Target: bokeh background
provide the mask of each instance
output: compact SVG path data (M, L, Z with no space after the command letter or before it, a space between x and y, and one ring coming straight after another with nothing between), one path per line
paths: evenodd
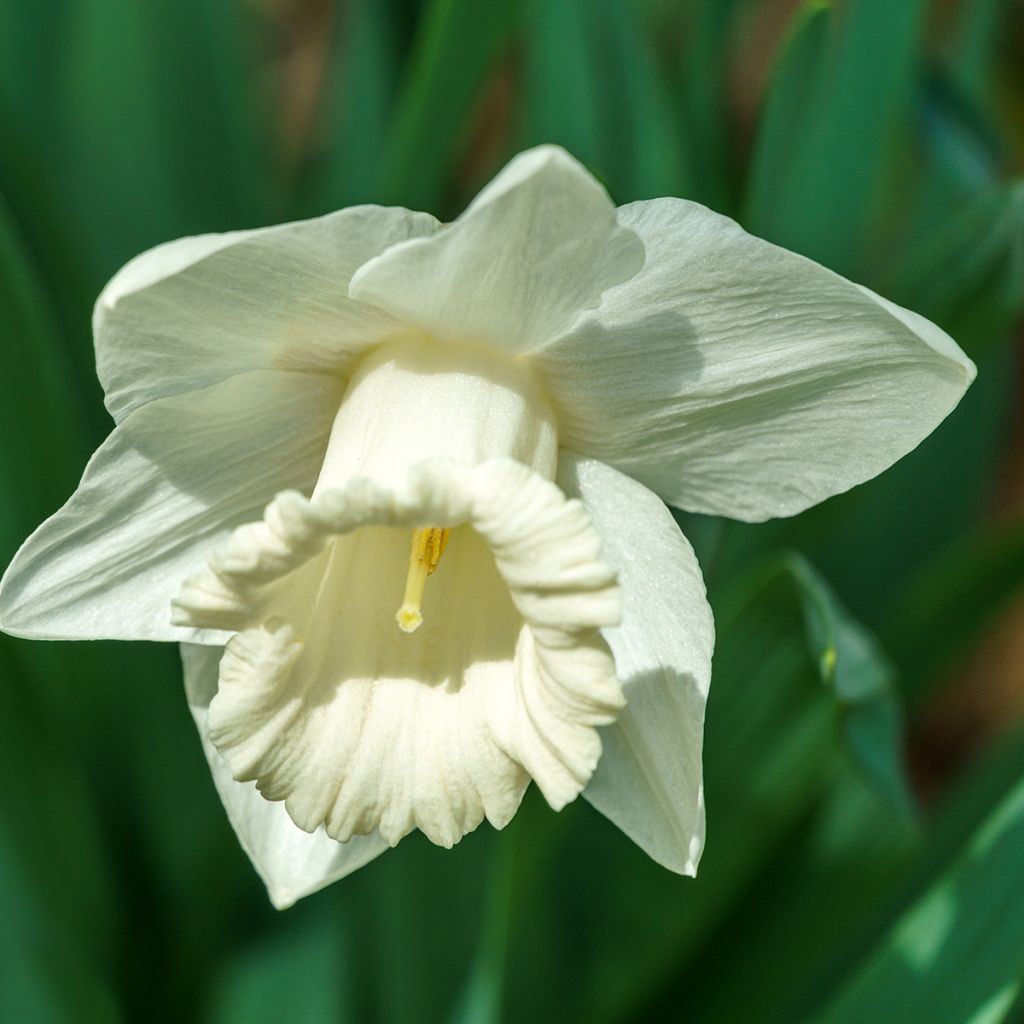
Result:
M980 365L979 378L956 413L918 450L881 478L798 518L755 527L681 516L705 569L720 634L707 725L708 845L698 881L661 870L583 801L554 816L533 793L503 834L484 827L448 853L415 836L355 875L283 913L272 911L219 806L186 706L172 645L0 642L0 1021L351 1022L633 1021L985 1023L1024 1019L1024 588L1024 450L1021 323L1024 300L1024 9L1006 0L833 0L34 0L0 0L0 562L73 490L86 459L110 427L95 378L88 318L103 282L137 251L182 234L270 224L365 201L408 205L452 217L506 158L530 143L561 142L595 171L618 202L669 194L694 198L938 321Z

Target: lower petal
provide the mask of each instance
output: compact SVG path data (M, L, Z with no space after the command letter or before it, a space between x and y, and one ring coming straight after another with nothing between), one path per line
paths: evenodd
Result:
M347 843L340 843L328 837L322 829L311 834L297 828L283 807L265 800L251 783L236 783L226 762L210 741L208 722L209 703L216 691L222 648L182 644L182 656L189 707L198 730L214 782L239 841L266 886L272 903L279 909L285 909L298 900L357 870L389 847L378 834L356 837Z
M558 478L567 493L579 496L605 539L606 558L618 571L623 597L623 623L606 631L628 704L615 723L601 730L605 753L583 795L661 865L683 874L695 875L704 842L704 808L701 759L704 713L710 679L715 630L700 570L691 547L661 500L640 484L600 462L563 455Z

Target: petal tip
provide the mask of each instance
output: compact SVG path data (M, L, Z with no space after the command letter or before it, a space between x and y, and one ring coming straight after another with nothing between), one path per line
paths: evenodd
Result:
M269 883L266 883L267 892L269 900L275 910L282 911L289 909L297 902L300 896L288 887L277 887Z

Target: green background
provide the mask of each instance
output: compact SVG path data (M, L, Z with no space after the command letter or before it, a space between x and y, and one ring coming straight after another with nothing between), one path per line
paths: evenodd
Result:
M71 493L87 457L110 428L92 364L90 306L109 275L140 250L178 235L275 223L363 201L404 204L451 218L509 156L534 142L561 142L602 179L617 202L668 194L694 198L938 321L979 364L979 378L953 417L884 477L795 519L755 527L681 515L706 572L719 635L707 728L708 845L697 882L661 870L583 801L554 816L533 792L504 833L482 828L449 853L413 834L395 851L284 914L272 911L221 810L187 711L173 645L0 643L0 1021L420 1022L433 1021L954 1022L1024 1021L1024 673L1020 330L1024 288L1024 10L1009 1L840 0L799 4L780 0L276 0L0 0L0 562Z

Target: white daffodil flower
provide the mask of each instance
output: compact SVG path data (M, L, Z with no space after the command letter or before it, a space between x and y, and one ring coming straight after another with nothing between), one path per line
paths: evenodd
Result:
M582 793L656 860L676 872L694 874L704 839L700 747L714 632L698 564L664 504L752 521L791 515L874 476L916 446L957 404L976 371L954 342L935 326L808 260L745 234L735 223L694 203L670 198L614 207L602 187L563 150L544 146L517 156L452 225L402 209L365 206L274 228L182 239L146 252L121 270L98 298L94 322L98 371L116 428L89 463L77 492L23 546L2 580L0 626L24 637L144 639L182 641L187 694L218 789L241 841L280 907L352 871L415 828L448 847L485 819L500 828L513 816L531 779L556 810Z

